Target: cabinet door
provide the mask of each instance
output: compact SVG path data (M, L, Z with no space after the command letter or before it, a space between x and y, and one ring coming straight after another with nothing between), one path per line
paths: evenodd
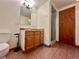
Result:
M25 49L28 49L26 50L33 48L34 46L34 32L30 31L26 31L25 34Z
M41 32L40 31L36 31L35 34L35 39L34 40L35 46L37 46L41 45Z
M41 44L45 43L44 42L44 31L41 31Z

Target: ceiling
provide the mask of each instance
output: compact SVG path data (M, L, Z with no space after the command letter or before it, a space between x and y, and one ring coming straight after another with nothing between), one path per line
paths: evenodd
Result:
M62 8L68 5L76 3L76 0L51 0L55 5L57 8L58 9ZM38 8L48 0L34 0L35 2L35 7Z
M38 8L48 0L33 0L35 1L35 5L33 5L37 8Z
M27 16L25 17L31 16L31 13L32 11L24 6L23 4L20 8L20 15L23 16ZM34 5L35 8L37 9L48 0L34 0L35 4Z
M68 5L70 5L76 3L76 0L52 0L52 1L58 9L62 8Z
M76 3L76 0L51 0L51 2L53 2L55 5L57 9L60 9L68 5ZM44 4L45 2L49 0L34 0L35 4L34 4L34 7L36 7L38 9L42 4ZM23 9L21 11L22 12L22 15L29 16L31 14L31 11L28 10L28 9L26 9L25 7L21 7ZM23 11L23 12L22 12ZM27 15L26 15L27 14Z

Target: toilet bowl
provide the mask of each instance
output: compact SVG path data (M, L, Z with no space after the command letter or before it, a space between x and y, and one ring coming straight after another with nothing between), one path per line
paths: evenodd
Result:
M6 43L0 43L0 59L6 59L5 55L9 52L9 45Z
M0 29L0 59L7 59L5 57L9 51L9 44L6 42L9 42L11 38L11 32L10 31L5 29L4 31L4 29Z

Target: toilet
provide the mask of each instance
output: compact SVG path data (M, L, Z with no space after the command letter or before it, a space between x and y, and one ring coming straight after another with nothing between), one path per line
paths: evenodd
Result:
M5 57L9 51L9 44L7 43L10 39L10 34L11 36L10 32L4 32L6 33L2 32L4 33L0 32L0 59L6 59L6 57Z

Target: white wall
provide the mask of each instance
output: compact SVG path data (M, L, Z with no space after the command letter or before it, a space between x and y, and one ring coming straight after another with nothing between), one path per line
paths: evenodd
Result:
M51 34L50 36L51 32L50 34L51 29L51 25L50 22L51 24L50 19L51 15L50 14L51 10L50 9L50 1L48 1L42 5L37 11L37 13L38 17L37 15L38 19L37 17L38 23L37 21L38 24L36 25L40 28L44 28L45 33L44 44L49 45L50 45L51 41L51 36L50 38Z
M51 2L51 6L53 6L55 8L56 12L56 41L59 41L59 11L57 7L53 2L53 0L51 0L50 4Z
M76 45L78 45L79 47L79 3L77 3L76 6Z
M25 51L25 30L21 30L21 38L20 42L21 44L20 45L22 50Z
M57 11L56 22L56 41L59 41L59 11Z
M20 18L19 20L20 11L20 7L19 9L20 5L20 1L16 0L0 0L0 29L6 29L10 31L11 31L12 34L11 37L9 44L10 44L10 48L12 48L16 47L17 39L13 34L19 32L19 24Z
M51 41L56 40L56 15L57 17L56 12L57 14L56 9L55 11L53 7L52 6L51 17Z

